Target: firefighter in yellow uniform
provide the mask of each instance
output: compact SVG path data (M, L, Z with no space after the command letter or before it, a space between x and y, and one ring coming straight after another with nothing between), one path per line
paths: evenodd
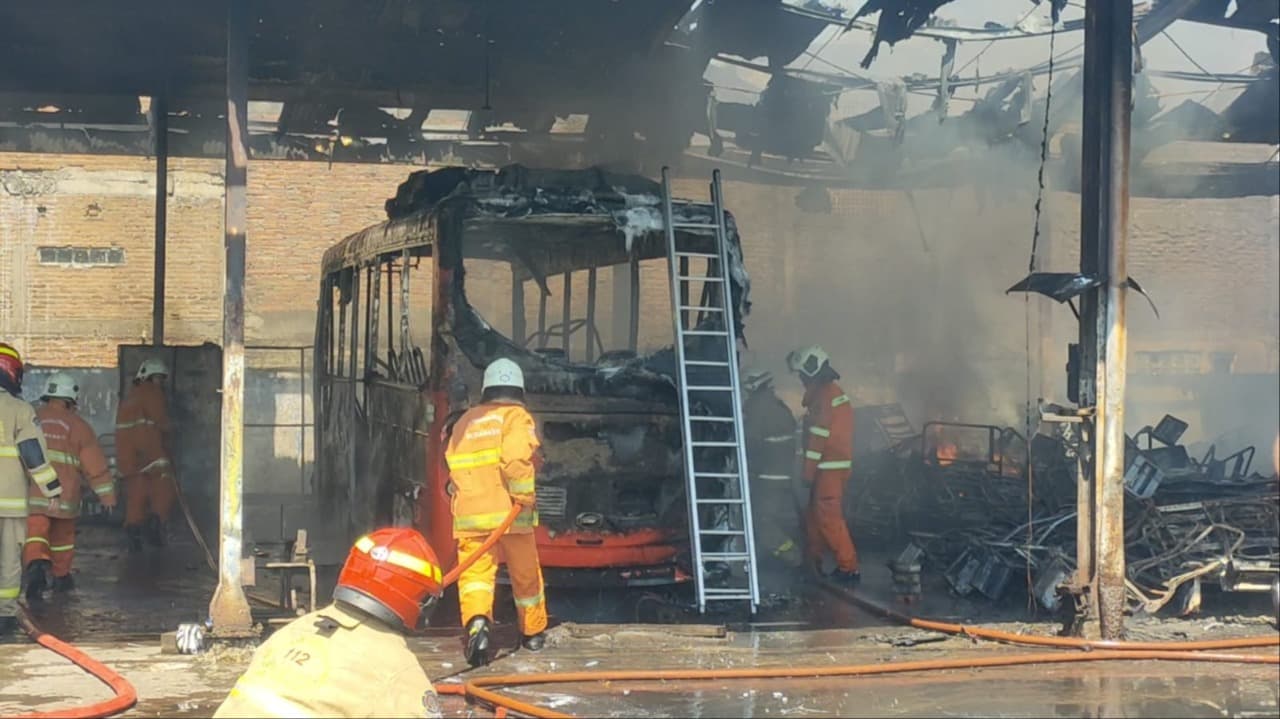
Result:
M542 575L533 532L538 523L535 501L535 473L540 462L539 443L533 418L524 405L524 379L519 365L502 357L492 362L483 373L482 402L462 415L453 428L445 453L449 471L454 533L459 557L471 557L517 504L523 508L500 542L461 574L458 584L462 621L468 635L466 658L473 667L487 663L499 551L506 561L524 648L536 652L543 648L547 614Z
M376 531L357 540L341 572L332 605L300 617L271 635L256 651L246 672L240 677L213 717L441 717L438 696L419 662L406 643L405 634L425 628L442 591L442 576L436 556L420 533L410 528L389 528Z
M0 638L15 629L22 574L22 553L26 535L28 508L28 485L33 482L44 497L52 498L61 496L62 490L56 471L48 461L49 454L34 408L20 397L24 367L20 354L10 345L0 342Z

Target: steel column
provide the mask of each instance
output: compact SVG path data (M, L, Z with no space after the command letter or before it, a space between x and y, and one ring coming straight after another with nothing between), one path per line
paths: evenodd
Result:
M1104 224L1098 256L1103 265L1098 339L1100 363L1096 377L1098 397L1096 424L1097 446L1095 457L1098 607L1103 639L1120 639L1124 630L1123 617L1125 605L1124 492L1125 445L1124 414L1127 336L1125 304L1127 279L1126 257L1127 251L1130 123L1131 115L1133 50L1132 39L1133 3L1094 0L1094 11L1106 13L1101 27L1109 50L1100 65L1107 74L1106 83L1100 88L1106 97L1099 113L1107 139L1104 145L1106 153L1099 161L1106 176L1106 213L1101 219Z
M152 340L154 346L164 345L166 276L167 196L168 132L168 109L166 95L162 92L152 96L150 107L154 137L154 155L156 164L155 179L154 254Z
M1123 613L1125 602L1124 511L1124 414L1126 330L1125 311L1129 136L1132 87L1132 4L1090 0L1086 7L1081 206L1081 272L1102 278L1103 286L1081 298L1080 342L1082 357L1081 406L1095 408L1089 438L1093 449L1079 490L1080 510L1078 552L1081 578L1091 586L1091 605L1097 609L1097 629L1105 639L1118 639L1123 632Z
M241 582L243 511L244 327L244 291L247 207L248 124L247 120L249 0L229 0L227 22L226 96L227 100L227 131L224 199L224 221L226 253L223 316L222 442L221 455L219 581L210 605L210 614L215 634L238 634L251 630L250 610Z

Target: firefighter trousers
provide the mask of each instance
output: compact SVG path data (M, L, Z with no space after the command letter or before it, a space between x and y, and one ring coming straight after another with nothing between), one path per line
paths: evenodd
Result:
M535 534L505 534L498 543L461 574L458 584L462 623L464 627L475 617L484 616L492 621L499 551L505 561L510 579L519 627L524 636L537 635L546 629L548 619L542 575L537 553ZM461 537L456 540L459 560L471 556L484 542L484 537Z
M26 534L27 519L23 517L0 517L0 617L16 616L18 608L18 598L21 590L22 568L22 549Z
M858 560L857 553L844 517L843 504L844 489L851 474L846 470L832 471L819 471L812 485L806 525L807 542L806 551L808 560L814 564L820 564L825 552L829 550L835 555L838 570L845 572L858 572Z
M173 477L167 466L150 469L124 478L126 502L124 523L126 527L142 526L150 515L156 515L162 523L167 522L176 498L176 492Z
M22 562L25 567L33 561L42 560L51 561L53 577L65 577L70 575L74 554L76 518L54 518L39 514L32 514L27 518L26 539L23 547Z

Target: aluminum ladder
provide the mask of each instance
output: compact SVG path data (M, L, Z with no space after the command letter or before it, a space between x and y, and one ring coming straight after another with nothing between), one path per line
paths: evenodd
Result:
M675 354L682 425L683 453L698 611L705 614L708 601L747 601L753 615L759 604L759 588L742 418L735 318L728 275L728 243L719 170L713 172L710 204L680 204L704 216L710 213L711 221L683 221L674 215L669 169L662 168L662 204L672 301ZM693 277L689 266L697 260L706 260L706 275ZM701 285L698 303L689 301L694 284ZM719 576L712 582L708 564Z

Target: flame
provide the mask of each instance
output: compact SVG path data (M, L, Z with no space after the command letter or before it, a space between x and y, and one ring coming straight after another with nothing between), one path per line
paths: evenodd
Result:
M954 443L947 441L943 441L935 447L935 457L939 466L949 466L958 458L958 447Z

